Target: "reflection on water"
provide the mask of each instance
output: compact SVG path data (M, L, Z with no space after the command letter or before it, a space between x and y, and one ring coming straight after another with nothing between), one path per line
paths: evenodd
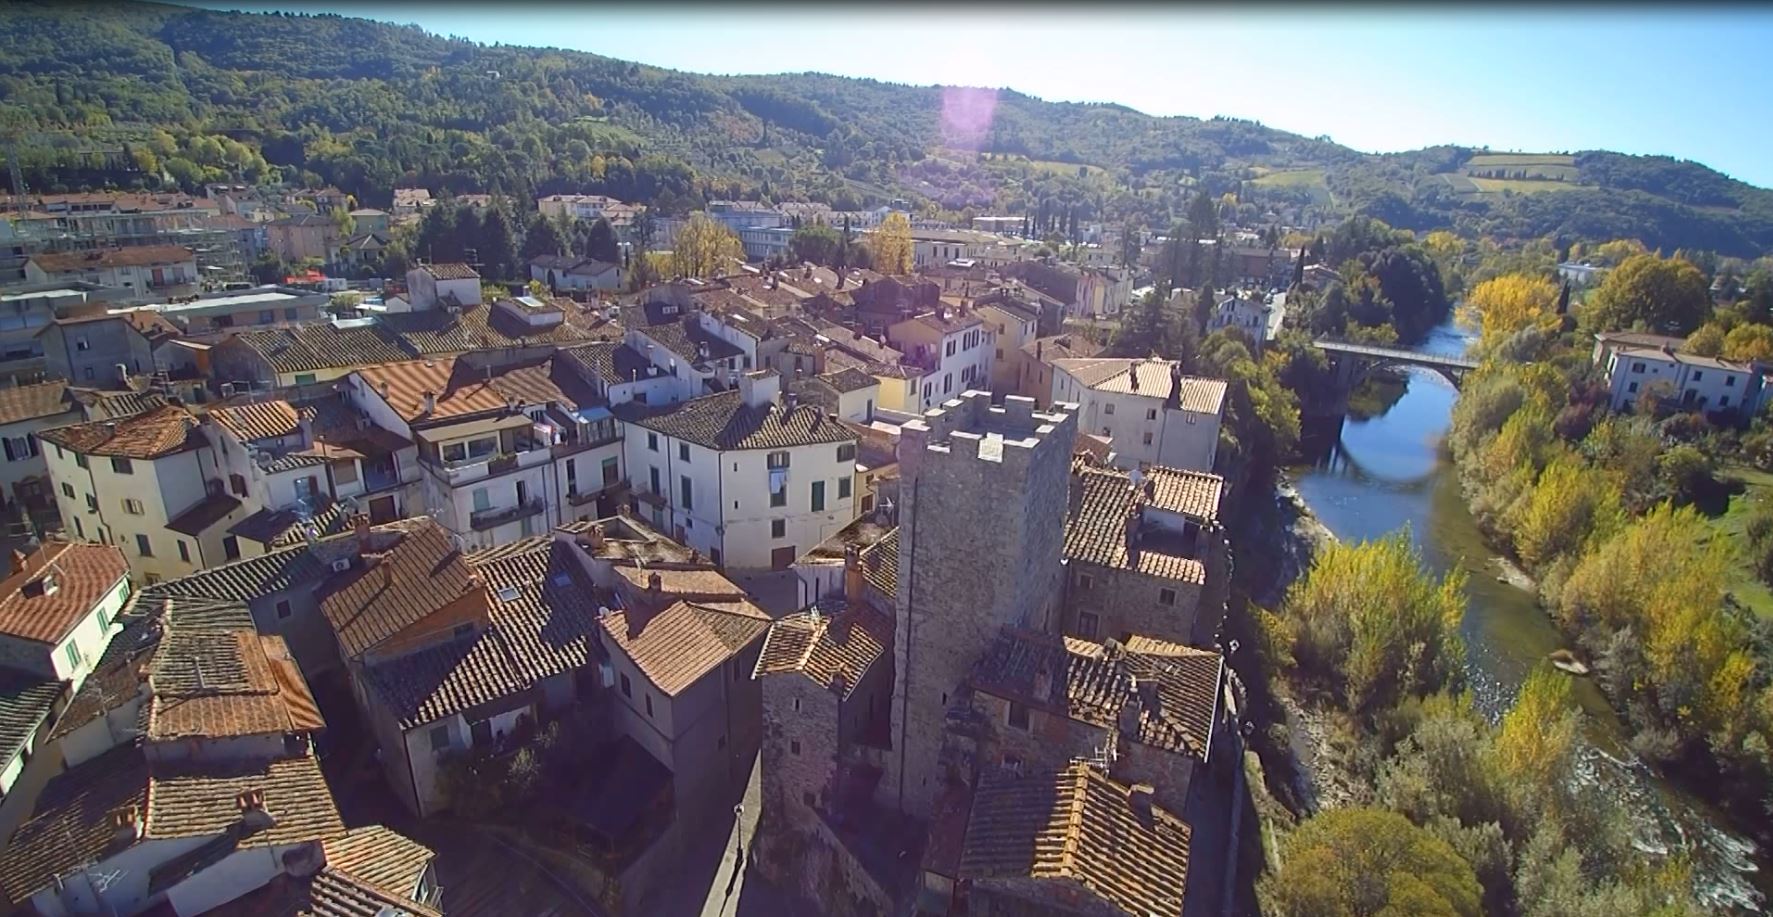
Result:
M1381 416L1345 420L1339 434L1319 435L1312 466L1296 469L1297 489L1326 527L1345 540L1368 540L1408 526L1426 564L1437 573L1460 568L1467 576L1468 610L1461 629L1467 646L1467 679L1479 706L1494 718L1507 708L1525 675L1563 640L1530 593L1500 580L1494 554L1487 549L1460 492L1456 476L1439 452L1457 392L1449 382L1430 370L1411 369L1405 394ZM1756 890L1755 844L1719 829L1701 802L1667 785L1628 750L1625 729L1591 679L1576 680L1576 696L1584 710L1587 742L1580 755L1578 779L1601 782L1633 812L1639 850L1656 855L1677 850L1691 851L1707 905L1722 910L1759 911L1765 890ZM1449 326L1438 329L1420 349L1437 353L1462 353L1468 338Z

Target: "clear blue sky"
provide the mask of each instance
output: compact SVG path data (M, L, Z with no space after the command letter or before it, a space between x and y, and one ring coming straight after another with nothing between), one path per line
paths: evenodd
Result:
M1754 184L1773 188L1773 128L1767 93L1773 86L1773 8L1505 7L1421 8L1306 7L1165 9L1158 6L1085 5L1080 8L912 5L901 7L586 5L344 3L324 4L201 2L215 8L321 11L406 23L483 42L570 48L677 69L708 73L824 72L904 83L1005 87L1053 101L1114 101L1154 115L1233 116L1370 151L1395 151L1448 142L1530 152L1600 148L1692 159Z

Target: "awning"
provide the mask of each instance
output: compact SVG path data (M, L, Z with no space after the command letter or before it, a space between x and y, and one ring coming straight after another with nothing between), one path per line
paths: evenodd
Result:
M438 426L415 430L414 436L423 441L433 444L481 435L530 427L534 422L525 414L511 414L499 417Z

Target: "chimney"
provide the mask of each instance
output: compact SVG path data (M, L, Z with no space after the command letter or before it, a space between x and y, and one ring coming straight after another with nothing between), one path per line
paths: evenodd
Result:
M426 415L433 413L435 408L435 394L429 390L422 393L422 413Z
M589 531L589 545L594 552L602 549L605 545L605 538L604 529L601 524L594 524Z
M1141 724L1142 699L1137 677L1133 678L1118 715L1117 726L1122 735L1128 738L1136 738Z
M379 386L379 392L382 398L386 401L390 396L390 383L386 380L382 380Z
M1044 341L1037 340L1036 356L1037 360L1043 359L1042 358L1044 347Z
M355 543L357 552L360 556L370 550L371 540L371 528L369 518L367 514L358 513L353 516L353 528L355 536Z
M383 589L387 589L391 588L393 584L392 567L392 562L390 557L384 556L378 563L378 567L381 568Z
M1139 557L1141 534L1142 511L1141 506L1136 505L1129 510L1125 523L1125 548L1129 563L1137 568Z
M774 371L756 370L740 376L738 385L742 402L749 407L763 407L778 403L781 397L780 378Z
M28 557L22 550L14 549L11 553L11 563L10 574L15 575L24 572L28 564Z
M141 810L136 806L125 806L110 811L110 821L113 832L112 844L120 847L132 844L141 837Z
M1129 382L1131 390L1136 393L1139 391L1139 385L1138 370L1142 362L1136 360L1131 363L1128 370Z
M1166 409L1178 409L1180 400L1180 390L1182 386L1182 375L1180 361L1171 364L1170 374L1171 388L1166 400Z
M647 582L647 600L654 610L661 604L662 596L662 575L656 571L649 574Z
M1128 787L1128 798L1129 804L1136 816L1143 822L1150 823L1155 789L1151 784L1140 782Z
M862 602L865 581L860 556L860 549L854 544L846 546L844 556L844 594L848 604L857 605Z
M1033 677L1032 694L1034 700L1043 703L1050 702L1053 684L1053 673L1047 662L1043 661L1036 670Z

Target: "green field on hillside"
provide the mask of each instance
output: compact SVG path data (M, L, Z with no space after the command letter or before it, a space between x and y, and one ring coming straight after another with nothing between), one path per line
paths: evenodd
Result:
M1745 530L1754 502L1773 491L1773 474L1742 466L1731 466L1723 469L1720 474L1739 479L1745 486L1744 492L1731 497L1727 511L1711 521L1719 537L1724 538L1734 550L1735 562L1728 587L1738 602L1762 617L1773 618L1773 591L1756 576L1748 549L1748 540Z
M1574 157L1569 155L1555 154L1486 154L1474 154L1467 162L1468 167L1484 168L1491 167L1551 166L1575 166Z
M1267 172L1252 180L1250 184L1266 187L1308 187L1323 186L1325 182L1324 169L1297 169Z
M1581 186L1571 181L1532 179L1505 179L1468 176L1463 179L1475 187L1476 192L1497 193L1504 191L1513 191L1519 193L1527 193L1578 190Z

